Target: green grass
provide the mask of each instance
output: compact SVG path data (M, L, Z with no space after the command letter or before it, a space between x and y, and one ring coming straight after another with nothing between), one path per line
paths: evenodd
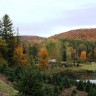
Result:
M86 70L92 71L96 71L96 63L92 63L94 64L84 64L84 66L82 68Z
M4 91L6 93L10 94L10 96L15 96L17 93L17 91L15 90L10 86L2 81L0 81L0 89Z
M69 71L67 72L81 72L85 70L80 66L78 67L74 66L72 67L55 67L51 69L51 68L48 69L44 71L44 74L49 75L57 74L57 73Z
M64 73L69 72L71 73L71 72L75 73L80 72L86 72L87 70L91 71L96 72L96 63L92 63L88 64L86 63L82 63L84 64L80 64L80 66L76 67L78 66L66 67L55 67L47 69L44 71L42 72L47 75L52 75L57 74L61 72L66 72Z

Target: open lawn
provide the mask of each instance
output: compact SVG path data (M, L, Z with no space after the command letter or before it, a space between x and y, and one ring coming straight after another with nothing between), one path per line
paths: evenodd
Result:
M91 64L84 63L86 64L80 64L80 66L76 67L78 66L66 67L55 67L46 69L44 72L46 75L56 74L62 72L67 72L65 71L72 72L83 72L88 70L91 71L96 71L96 63L91 63L93 64L89 63Z
M49 75L58 74L56 73L65 72L81 72L86 70L81 67L84 65L79 65L81 66L76 67L78 66L68 67L56 67L50 68L44 71L44 74Z
M84 64L82 68L82 69L92 71L96 71L96 63L91 63L93 64Z

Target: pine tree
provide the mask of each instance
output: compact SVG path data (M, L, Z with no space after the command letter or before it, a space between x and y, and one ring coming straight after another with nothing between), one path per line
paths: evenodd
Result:
M89 80L88 80L86 84L85 91L89 93L90 92L92 91L92 85Z
M0 38L2 38L3 29L3 25L0 19Z
M3 17L2 21L3 29L2 38L6 40L7 41L9 41L9 39L12 39L14 34L13 31L13 26L12 22L7 14L6 13Z
M0 34L2 39L5 40L8 46L7 45L8 49L7 53L4 54L6 54L5 57L8 61L9 64L14 64L13 54L14 52L15 46L15 42L14 44L15 39L13 30L13 26L12 22L7 14L6 13L3 17L1 23L2 21L2 24L1 29L2 29L0 33L2 34Z
M84 91L84 86L83 81L79 81L77 86L77 90Z

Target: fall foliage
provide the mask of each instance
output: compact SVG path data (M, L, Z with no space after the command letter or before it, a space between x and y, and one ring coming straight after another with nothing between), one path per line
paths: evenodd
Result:
M87 60L91 61L92 59L92 52L89 52L87 55Z
M23 66L27 66L28 61L27 58L26 54L23 54L23 48L21 44L20 47L19 45L16 49L15 47L14 54L14 59L16 64L19 64Z
M41 48L38 54L40 67L42 69L44 69L48 63L48 52L45 48Z
M80 58L82 61L86 61L86 51L82 51L81 54Z
M96 41L96 28L92 28L94 29L82 29L72 30L62 33L49 37L49 39L62 39L66 38L71 39L77 39L87 41Z

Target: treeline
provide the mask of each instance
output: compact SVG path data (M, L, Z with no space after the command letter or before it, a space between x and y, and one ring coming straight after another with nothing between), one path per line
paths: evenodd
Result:
M36 52L31 54L31 56L32 54L34 58L33 59L38 61L38 53L39 49L43 47L44 48L47 50L48 54L48 60L56 59L57 64L59 64L59 66L62 62L66 62L68 64L75 64L76 62L79 63L91 62L95 62L96 60L96 42L94 41L86 41L71 39L63 39L55 40L57 39L49 40L48 39L39 44L34 44L31 46L29 47L33 50L30 50Z
M38 47L33 45L34 46L32 46L28 44L26 44L22 41L21 40L17 29L17 31L14 30L12 22L7 14L6 13L0 21L0 64L6 63L7 65L11 67L18 66L18 65L24 67L28 66L33 63L36 63L38 61L40 63L40 67L42 67L43 68L46 64L48 61L48 54L47 50L43 48L39 48L39 45ZM43 60L43 59L44 55L46 58L44 58L46 60ZM27 45L29 46L26 46Z
M63 57L62 59L67 61L68 57L70 61L84 62L89 61L89 62L96 61L96 42L90 41L86 41L76 40L72 39L74 40L70 39L72 40L68 39L59 40L62 42L62 47L63 45L62 51L64 48L64 51L67 50L65 51L67 52L62 52L63 54L62 58Z
M9 66L14 66L15 65L14 54L14 53L16 49L20 44L19 36L18 35L16 36L13 26L12 22L7 14L6 13L0 21L0 63L2 63L4 58L4 61L5 59L8 65L9 63Z
M39 64L41 68L45 68L47 66L48 62L48 60L55 59L59 65L62 62L67 62L67 64L72 64L76 62L84 62L88 61L89 62L96 61L96 42L90 41L84 41L71 39L67 39L51 40L47 39L40 43L37 43L31 44L27 42L27 45L26 43L21 41L19 36L18 35L19 33L15 31L14 30L12 22L7 14L3 16L3 17L0 21L0 63L1 63L5 60L9 66L21 65L22 66L26 67L28 65L33 64L31 63Z

